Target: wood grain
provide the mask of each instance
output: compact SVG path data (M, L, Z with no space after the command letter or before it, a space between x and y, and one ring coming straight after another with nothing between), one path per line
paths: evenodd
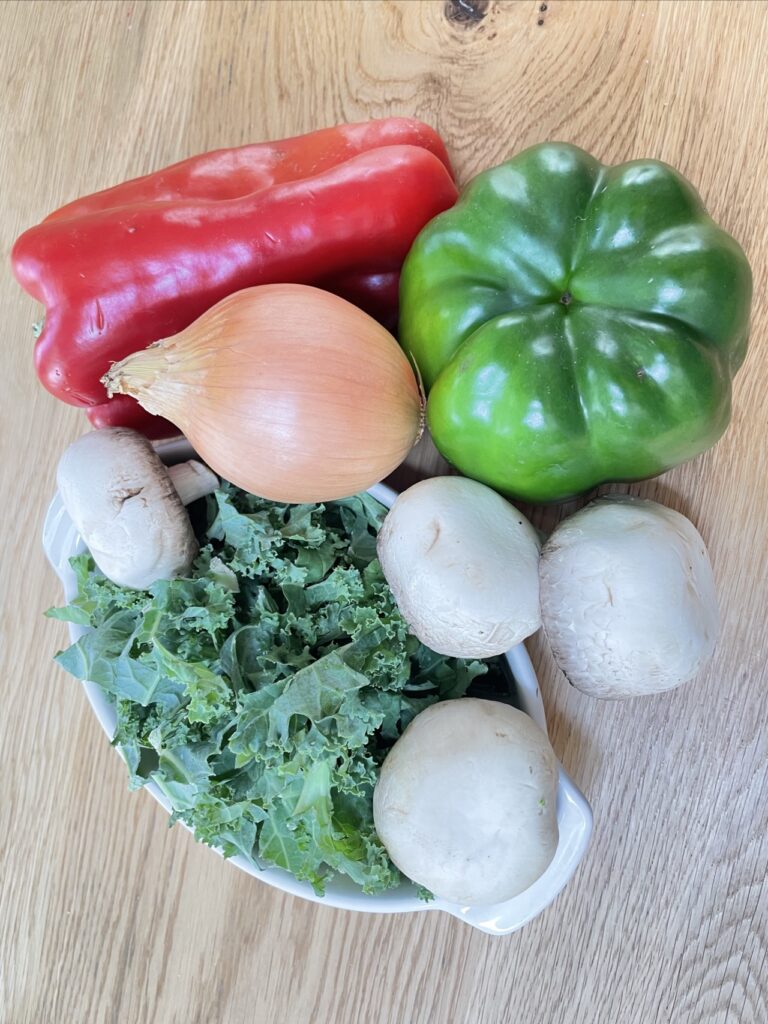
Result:
M768 279L768 5L764 2L546 2L388 2L6 2L0 3L0 238L5 269L0 288L5 363L0 401L0 470L3 498L0 717L0 1020L5 1024L143 1022L306 1024L502 1024L766 1024L768 972L767 595ZM49 659L66 642L63 625L40 618L59 592L40 550L39 528L61 448L85 428L83 418L38 387L32 370L30 327L38 312L7 273L10 245L19 232L68 199L209 148L292 134L335 122L397 113L421 116L443 132L462 180L536 140L573 140L606 161L653 155L675 164L698 185L714 216L743 243L755 270L756 298L750 354L736 382L734 422L724 440L708 455L631 491L665 500L693 517L710 546L722 600L724 632L716 660L697 682L662 698L616 704L594 702L567 687L538 638L532 644L558 754L593 802L597 831L588 858L555 905L520 934L494 940L435 912L409 917L357 916L292 900L237 872L165 822L163 813L148 796L126 792L124 773L77 688ZM427 447L416 459L422 471L440 468ZM463 6L483 14L456 21L445 14ZM537 522L550 525L563 510L537 511Z

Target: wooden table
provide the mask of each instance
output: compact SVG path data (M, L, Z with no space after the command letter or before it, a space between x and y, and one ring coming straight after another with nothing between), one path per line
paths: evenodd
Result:
M211 1024L363 1024L467 1024L523 1021L530 1024L763 1024L768 1020L767 759L767 580L768 284L768 5L764 2L349 2L4 2L0 3L0 149L3 346L0 453L3 495L0 714L0 1018L3 1024ZM52 653L66 643L64 625L40 617L60 593L40 550L40 528L60 450L86 426L82 415L43 392L32 371L30 326L40 312L9 276L7 258L14 236L66 200L207 149L303 132L322 125L398 113L418 115L443 132L462 180L539 139L570 139L607 161L652 155L675 164L696 183L715 218L742 242L754 266L756 291L751 350L736 382L733 425L715 450L658 480L630 488L684 510L710 545L722 602L724 631L716 660L699 680L666 697L602 704L569 689L539 639L529 645L541 678L555 750L595 806L593 846L573 882L550 909L521 933L498 940L435 912L408 917L357 916L286 897L229 867L179 829L167 830L163 811L146 795L127 793L123 766L104 739L79 687L50 662ZM438 467L427 451L420 465Z

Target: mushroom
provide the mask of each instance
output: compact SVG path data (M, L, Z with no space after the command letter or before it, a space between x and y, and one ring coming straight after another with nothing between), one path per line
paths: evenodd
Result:
M378 536L377 551L382 568L403 617L416 637L437 653L464 658L485 658L500 654L536 631L540 625L538 565L540 545L537 533L522 513L486 485L466 478L449 476L424 479L397 496Z
M66 449L58 464L57 481L63 504L101 571L113 582L128 588L145 589L158 579L168 579L187 573L199 549L185 506L216 489L219 480L205 465L193 460L166 468L147 439L135 430L118 427L95 430L80 437Z
M556 812L557 760L545 735L525 713L505 704L471 697L437 703L418 715L392 747L381 768L373 799L374 823L379 836L394 864L410 879L451 902L480 906L509 900L527 889L543 874L553 859L559 839Z
M593 697L618 698L657 693L674 688L694 676L713 654L719 631L719 617L712 569L703 540L691 522L680 513L651 501L612 494L598 499L561 523L543 547L540 571L543 624L557 664L575 687Z

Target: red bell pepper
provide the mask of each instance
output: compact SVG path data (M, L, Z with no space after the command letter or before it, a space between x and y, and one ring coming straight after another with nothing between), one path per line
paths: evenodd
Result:
M172 437L180 434L179 428L164 418L149 413L134 399L126 395L117 395L103 403L86 408L86 415L91 425L97 429L117 426L130 428L139 431L152 440Z
M283 281L312 283L344 295L392 326L396 305L399 268L415 236L429 219L453 204L457 195L445 149L436 132L419 122L402 118L323 130L301 138L207 154L66 205L17 239L12 256L15 274L24 288L47 307L45 325L35 348L39 378L54 395L72 404L89 407L94 425L122 423L145 427L147 417L126 398L107 400L100 379L113 361L185 327L226 294L256 284ZM156 421L148 433L163 433L163 423Z
M200 199L215 201L240 198L271 186L317 175L363 152L391 145L414 145L432 152L451 172L451 167L444 143L434 129L414 118L388 118L352 124L344 124L280 141L253 144L231 149L216 150L189 158L160 170L78 199L54 211L42 222L78 218L85 214L148 202Z

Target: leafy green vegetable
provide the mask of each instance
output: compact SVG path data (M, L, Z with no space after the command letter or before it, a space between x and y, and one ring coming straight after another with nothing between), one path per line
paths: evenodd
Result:
M198 838L230 856L240 854L259 864L275 864L310 882L319 894L332 872L345 873L369 893L385 890L401 880L374 831L371 797L380 763L403 729L418 712L435 701L462 696L475 678L488 672L486 664L448 659L424 648L407 630L375 558L375 536L386 511L367 494L324 505L278 505L226 485L207 501L205 536L190 578L156 582L148 591L125 590L105 579L87 554L73 558L79 594L66 609L52 609L50 615L93 628L56 659L70 674L96 683L116 706L116 742L126 759L132 789L154 780L172 805L174 819L187 823Z

